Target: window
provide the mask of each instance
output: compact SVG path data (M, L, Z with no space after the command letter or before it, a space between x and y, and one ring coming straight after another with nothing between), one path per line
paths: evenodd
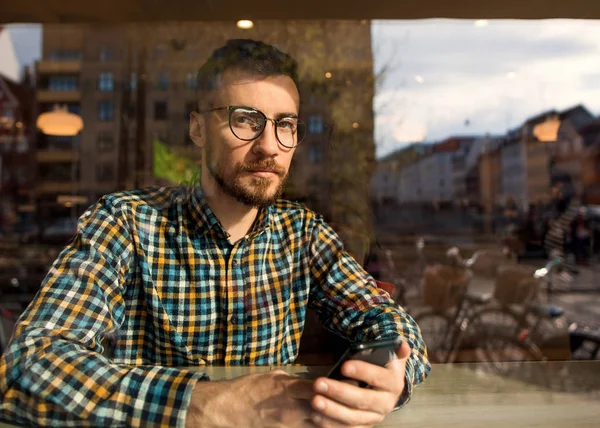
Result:
M166 90L168 87L168 73L164 71L158 75L158 77L156 83L156 89L161 90Z
M168 106L166 101L155 101L154 106L154 119L157 120L166 120L168 117Z
M131 90L135 90L137 87L137 74L134 72L132 72L130 78L130 88Z
M113 73L109 72L104 72L99 74L98 81L98 90L103 91L113 91L114 89L114 78Z
M77 115L81 115L81 105L79 104L73 103L69 103L67 107L67 108L69 112Z
M104 182L113 180L114 176L114 169L112 164L106 163L101 163L96 165L96 180L100 182Z
M77 76L51 76L48 81L48 90L55 91L78 91L78 80Z
M113 103L110 101L100 101L98 104L98 120L101 121L111 121L113 120L114 112Z
M323 121L323 117L319 115L320 116L310 116L308 122L308 132L312 134L319 134L323 133L324 127Z
M314 164L322 162L323 158L323 154L321 146L311 145L310 147L309 145L308 157L309 163Z
M99 60L103 62L112 61L116 59L115 51L113 47L108 45L101 45L99 51Z
M44 181L65 182L69 182L75 179L78 174L78 165L66 162L58 162L56 163L40 163L38 169L38 177Z
M114 137L112 132L101 132L98 134L97 145L97 151L103 153L112 151L114 147Z
M198 86L196 76L194 73L188 73L186 76L186 85L188 89L197 89Z
M69 112L74 114L81 115L81 105L78 103L67 103L67 108ZM43 112L52 112L55 106L55 103L41 103L40 106L40 111ZM61 103L60 105L64 107L65 103Z
M82 59L82 55L81 51L75 50L54 50L49 54L48 59L55 61L78 61Z

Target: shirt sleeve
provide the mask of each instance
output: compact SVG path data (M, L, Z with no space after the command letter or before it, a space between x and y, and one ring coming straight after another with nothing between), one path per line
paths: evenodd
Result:
M311 289L310 306L314 308L325 328L352 341L374 340L394 337L400 335L411 346L411 353L406 366L406 387L399 404L407 402L411 396L413 387L424 380L431 368L420 330L413 318L391 299L388 293L378 288L374 280L344 249L340 237L319 217L312 232L310 249L311 253L311 274L313 279Z
M17 322L13 338L0 361L0 418L22 424L48 426L184 426L187 409L194 384L201 379L206 379L204 375L175 368L152 366L131 366L116 364L103 354L105 340L111 337L121 326L125 315L124 288L133 266L134 247L129 229L104 199L80 218L76 235L54 263L35 298Z

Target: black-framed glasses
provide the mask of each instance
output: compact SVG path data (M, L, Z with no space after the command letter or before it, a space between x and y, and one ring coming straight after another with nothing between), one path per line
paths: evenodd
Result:
M204 113L222 110L228 110L229 114L229 127L232 133L239 139L245 141L251 141L258 138L264 131L267 121L272 121L274 125L276 138L281 145L287 148L294 148L302 142L306 134L306 124L296 116L286 116L276 119L269 118L261 111L251 107L243 106L224 106L201 111L198 113Z

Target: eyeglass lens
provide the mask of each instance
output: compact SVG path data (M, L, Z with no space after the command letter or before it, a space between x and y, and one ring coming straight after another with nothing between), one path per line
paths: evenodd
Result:
M261 134L266 124L266 118L262 112L256 110L244 108L234 108L230 114L230 126L232 131L237 138L244 140L252 140L256 138ZM277 120L276 131L276 135L280 143L287 147L294 147L301 141L304 124L299 119L290 117Z

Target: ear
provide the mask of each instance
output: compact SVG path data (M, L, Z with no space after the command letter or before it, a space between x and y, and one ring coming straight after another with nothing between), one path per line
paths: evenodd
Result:
M189 135L194 144L201 148L205 147L206 139L206 124L205 117L197 112L191 112L190 116Z

